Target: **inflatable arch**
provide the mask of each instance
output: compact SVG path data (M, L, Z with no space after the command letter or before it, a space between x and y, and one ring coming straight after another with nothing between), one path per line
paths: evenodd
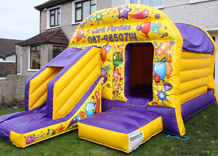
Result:
M145 5L124 5L117 7L104 9L94 13L82 21L76 30L69 44L68 48L26 81L25 96L25 111L0 117L0 136L19 147L25 147L41 141L61 134L79 128L79 137L97 143L128 153L137 148L140 144L145 142L153 136L162 131L181 136L186 135L184 121L205 108L217 102L217 97L213 74L216 49L216 45L208 33L201 28L190 24L179 23L175 24L161 11Z

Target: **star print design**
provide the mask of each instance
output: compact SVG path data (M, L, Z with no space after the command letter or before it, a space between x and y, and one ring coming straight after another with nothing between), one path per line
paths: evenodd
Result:
M121 17L124 21L124 18L128 19L128 13L133 9L128 8L128 5L127 5L122 8L118 8L119 14L118 18L120 19Z

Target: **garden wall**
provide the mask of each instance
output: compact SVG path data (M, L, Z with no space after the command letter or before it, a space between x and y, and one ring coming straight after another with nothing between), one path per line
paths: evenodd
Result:
M15 101L24 101L24 96L25 84L25 80L29 78L31 76L27 75L9 75L5 78L7 79L0 79L0 103L4 103L9 104Z

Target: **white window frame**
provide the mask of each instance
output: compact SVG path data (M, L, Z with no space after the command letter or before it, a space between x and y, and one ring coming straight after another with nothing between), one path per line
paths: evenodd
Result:
M81 23L82 22L75 22L75 5L76 3L86 1L84 0L75 0L77 1L72 1L72 25L77 25ZM98 5L97 0L96 1L96 6L95 9L96 7L95 13L97 9L97 3Z
M212 0L190 0L189 3L191 4L196 3L198 3L210 1Z
M56 6L48 9L47 12L47 29L51 29L61 27L61 15L62 17L61 9L61 5L57 6ZM56 9L59 8L60 8L60 25L58 26L50 27L50 10Z
M163 0L162 1L162 5L157 6L153 6L153 7L159 9L163 8ZM126 2L126 4L130 4L130 0L125 0ZM140 0L138 0L138 4L140 4ZM152 7L152 6L151 6L151 7Z
M31 69L30 66L30 47L32 46L28 46L28 67L27 71L30 72L36 72L40 70L41 69ZM40 57L40 59L41 59L41 58ZM41 67L40 66L40 68L41 68Z

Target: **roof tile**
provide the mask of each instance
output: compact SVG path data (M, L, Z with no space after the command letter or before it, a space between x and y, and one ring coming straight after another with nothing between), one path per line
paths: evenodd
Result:
M22 40L7 39L0 38L0 56L3 57L10 54L15 53L15 44L22 41Z
M46 44L52 43L55 44L61 44L68 45L69 41L68 37L65 34L61 28L54 28L56 29L51 29L37 35L33 37L22 42L18 43L18 45L23 46L33 45Z

